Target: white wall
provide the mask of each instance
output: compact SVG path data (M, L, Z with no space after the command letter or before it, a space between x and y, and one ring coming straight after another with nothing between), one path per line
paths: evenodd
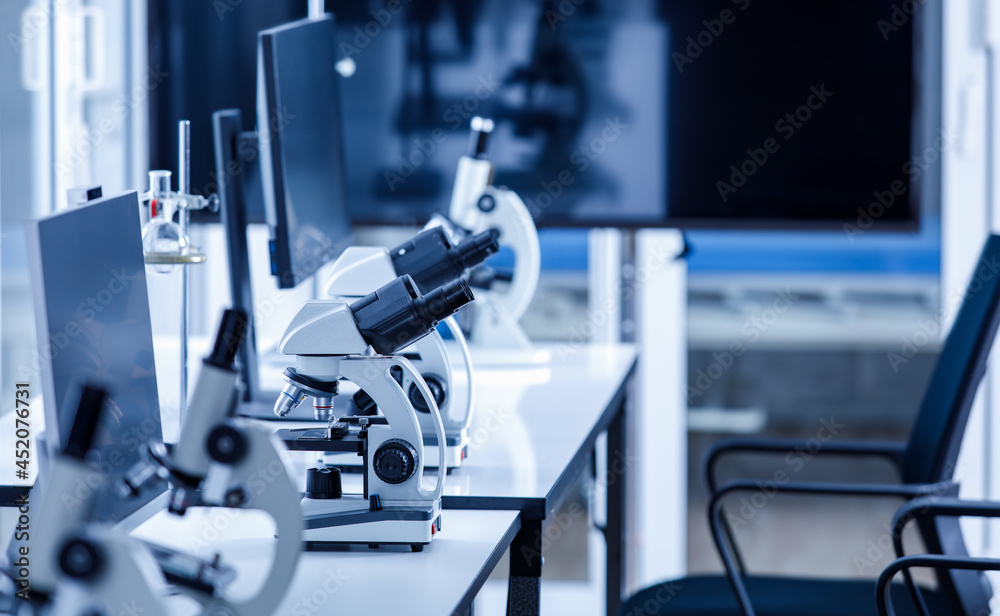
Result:
M996 3L979 0L964 0L943 3L943 84L942 88L943 130L951 141L942 158L942 305L950 325L960 304L953 296L967 285L987 233L998 230L999 214L992 211L997 205L995 186L991 191L991 152L997 152L996 126L990 134L990 126L997 114L991 92L996 86L991 79L987 54L990 24L996 22L996 16L988 19L987 6L996 11ZM956 473L962 485L961 496L969 498L1000 498L1000 483L992 470L1000 460L1000 454L992 445L1000 436L1000 396L1000 372L993 367L984 382L970 418ZM980 520L963 520L963 528L970 553L1000 553L1000 543L995 532L990 533Z

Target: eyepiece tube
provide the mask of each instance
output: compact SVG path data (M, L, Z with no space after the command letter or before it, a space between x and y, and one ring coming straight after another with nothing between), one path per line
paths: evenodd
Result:
M464 279L460 279L434 290L426 295L416 299L414 303L417 311L426 322L431 323L430 327L436 325L439 321L452 315L465 305L474 300L474 296L468 283Z
M489 138L494 128L494 123L493 119L474 116L470 123L471 132L470 137L470 157L480 159L488 158L486 152Z
M245 339L248 329L248 315L240 309L227 309L224 313L211 354L207 357L204 362L223 368L233 368L238 349Z
M455 247L452 252L463 271L477 266L483 263L486 259L499 251L499 231L495 229L489 229L464 240Z

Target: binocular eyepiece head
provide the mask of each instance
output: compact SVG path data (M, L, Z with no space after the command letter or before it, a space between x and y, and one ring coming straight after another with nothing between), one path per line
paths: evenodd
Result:
M353 303L350 307L360 332L366 341L380 354L392 354L429 334L441 320L455 314L460 308L473 300L474 296L467 282L460 279L433 290L426 295L421 294L410 275L403 275L363 298Z
M483 263L486 259L499 251L499 232L492 229L467 237L453 247L442 227L433 227L420 233L410 240L392 250L390 254L397 274L410 276L420 291L424 293L430 293L435 289L442 287L463 276L466 271Z

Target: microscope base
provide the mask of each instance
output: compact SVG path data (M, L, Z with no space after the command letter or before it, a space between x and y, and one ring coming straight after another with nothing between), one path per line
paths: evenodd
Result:
M348 494L338 499L303 499L303 540L307 551L331 545L365 544L374 547L381 545L411 545L416 552L430 542L441 527L441 510L440 501L389 506L377 511L369 511L369 500L358 494Z
M446 447L445 454L446 468L450 470L460 468L468 455L469 444L467 438L460 444L453 444L449 443ZM438 452L438 446L429 444L425 441L424 446L425 458L426 456L425 468L437 468Z

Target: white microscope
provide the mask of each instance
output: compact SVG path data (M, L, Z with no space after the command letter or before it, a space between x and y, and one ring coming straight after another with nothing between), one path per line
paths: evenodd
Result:
M10 573L28 583L16 585L15 600L6 604L2 613L71 616L119 613L123 606L151 616L167 616L161 602L166 595L167 583L156 560L145 544L120 530L92 520L97 499L105 493L102 475L84 461L94 441L107 392L99 387L85 386L67 397L66 405L76 405L74 420L64 448L53 458L49 471L42 480L40 502L31 506L37 517L31 521L30 528L12 543L9 553ZM72 506L67 506L66 494L81 496L80 485L91 488Z
M499 359L503 353L516 361L537 359L546 361L532 345L518 322L529 306L538 284L541 264L538 234L531 213L515 192L506 188L493 186L494 164L487 158L486 145L494 127L492 120L476 116L471 121L471 153L460 158L446 222L437 217L429 224L446 226L453 233L463 231L477 233L491 229L499 232L499 246L510 249L515 259L514 270L505 289L493 289L493 279L481 282L487 288L479 297L474 308L473 321L469 327L469 341L473 348L490 349L490 353L481 360L477 352L475 359L477 364Z
M354 452L362 457L364 486L362 494L343 493L339 468L314 468L307 470L306 497L302 502L306 548L332 544L368 544L372 549L384 544L408 545L419 552L441 528L440 509L446 471L445 448L438 448L436 484L429 490L421 482L426 462L423 435L408 388L414 387L430 412L437 442L445 442L444 428L435 396L413 364L398 352L431 333L440 322L474 299L468 284L461 279L422 295L411 278L404 274L354 303L331 299L308 301L293 319L278 346L279 353L295 356L295 366L283 373L287 383L275 404L275 413L283 418L307 397L312 397L316 416L329 416L327 429L279 430L279 434L291 450L321 452ZM360 409L375 407L379 415L335 415L332 401L340 393L341 381L349 381L360 389L353 399Z
M233 418L238 382L235 357L248 329L248 316L239 310L226 310L211 353L204 360L177 443L169 453L161 443L149 443L144 461L132 468L118 488L122 497L138 494L149 482L166 479L172 483L169 512L183 516L191 506L224 507L263 510L274 519L276 542L272 566L266 580L255 595L241 599L227 596L224 586L232 579L216 562L212 567L194 569L195 579L185 579L183 555L159 549L157 556L163 569L180 591L201 603L203 616L269 616L275 613L290 585L298 563L302 545L302 515L299 505L300 493L289 477L279 453L285 448L273 434L242 419ZM268 472L269 481L260 480L263 472Z
M420 292L427 293L463 277L471 269L499 250L496 230L488 230L453 244L442 227L434 227L425 230L407 242L391 250L381 247L349 247L336 261L324 295L351 301L367 295L374 288L388 283L401 275L409 275ZM447 469L458 468L468 455L469 433L474 406L472 362L462 330L453 316L441 321L437 329L400 352L411 361L433 394L441 414L445 433L445 456ZM429 467L436 461L438 444L430 411L414 382L403 382L403 387L417 411ZM326 420L330 417L317 415L316 420ZM367 410L359 408L359 414Z

